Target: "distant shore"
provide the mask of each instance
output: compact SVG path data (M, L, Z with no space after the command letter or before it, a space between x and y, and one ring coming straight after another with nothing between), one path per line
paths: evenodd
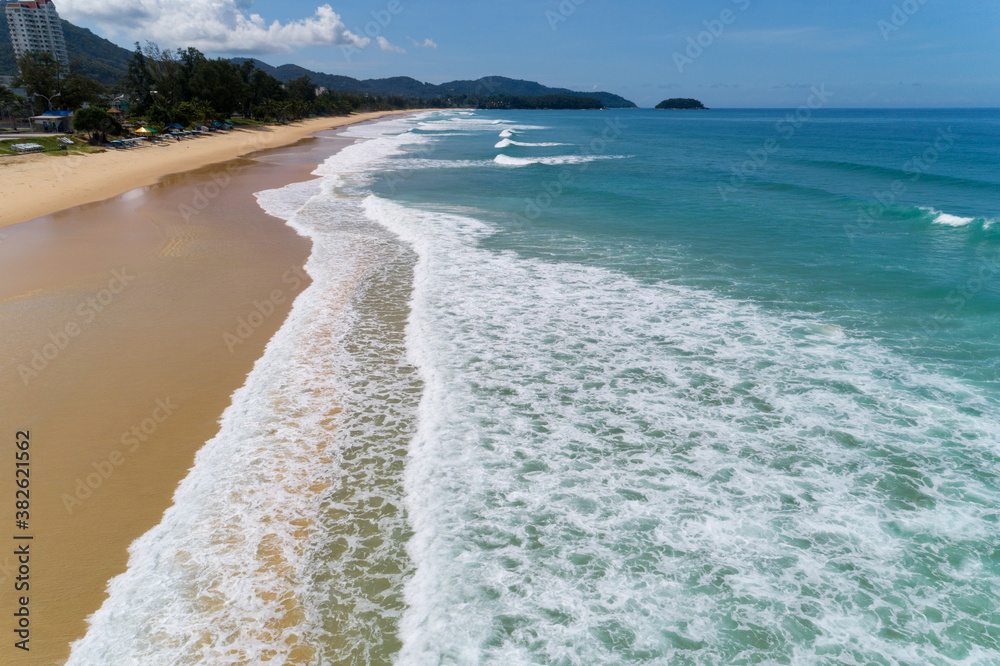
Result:
M339 117L314 118L290 124L244 128L159 146L150 146L96 154L59 156L31 155L0 157L0 228L24 222L75 206L105 200L136 188L153 184L164 176L230 160L252 152L291 144L315 132L391 115L410 113L414 111L386 111Z

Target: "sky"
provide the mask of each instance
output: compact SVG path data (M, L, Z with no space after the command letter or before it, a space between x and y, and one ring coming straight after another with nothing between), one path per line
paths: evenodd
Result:
M125 47L151 39L164 48L195 46L211 56L251 56L273 65L293 63L313 70L362 78L406 76L433 83L495 75L536 81L553 87L614 92L648 108L669 97L694 97L715 108L797 107L808 102L814 87L823 91L830 107L1000 107L1000 0L543 0L330 0L329 4L315 0L54 0L61 16Z

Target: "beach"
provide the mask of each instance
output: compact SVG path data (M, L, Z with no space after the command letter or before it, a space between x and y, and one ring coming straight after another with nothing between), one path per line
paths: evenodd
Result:
M60 156L34 155L0 157L0 228L30 220L78 205L104 200L141 186L153 184L166 174L182 172L208 164L226 161L254 151L288 145L317 131L402 113L394 112L377 112L330 118L312 118L291 124L244 128L166 144L97 154Z
M30 434L30 517L18 534L30 539L30 653L16 648L12 639L0 642L0 663L63 664L71 643L86 631L85 619L102 605L108 580L125 569L128 544L158 523L199 450L218 430L218 419L309 280L303 269L311 244L281 221L262 212L253 193L308 179L315 166L350 140L338 139L329 129L382 116L367 113L347 118L309 120L289 127L243 130L169 146L72 158L20 157L0 164L0 211L0 341L5 351L0 371L0 426L7 441L19 431ZM19 560L6 546L0 564L5 589L12 590ZM20 594L0 594L0 614L10 619L21 606ZM4 456L0 476L14 483L13 456ZM3 508L13 525L14 501Z

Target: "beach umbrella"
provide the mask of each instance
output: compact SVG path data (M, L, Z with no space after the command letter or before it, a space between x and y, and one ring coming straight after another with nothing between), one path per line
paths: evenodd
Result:
M148 135L151 134L155 134L156 132L147 128L143 127L142 127L135 131L136 134Z

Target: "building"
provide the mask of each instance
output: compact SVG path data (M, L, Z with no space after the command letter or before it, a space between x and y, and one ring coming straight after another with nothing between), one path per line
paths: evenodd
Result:
M64 133L73 129L73 125L74 113L70 111L49 111L41 115L31 117L32 129L43 132L55 132Z
M68 65L69 59L61 22L52 0L16 0L7 2L5 10L9 26L11 39L16 56L20 57L29 52L35 51L50 52L63 66Z

